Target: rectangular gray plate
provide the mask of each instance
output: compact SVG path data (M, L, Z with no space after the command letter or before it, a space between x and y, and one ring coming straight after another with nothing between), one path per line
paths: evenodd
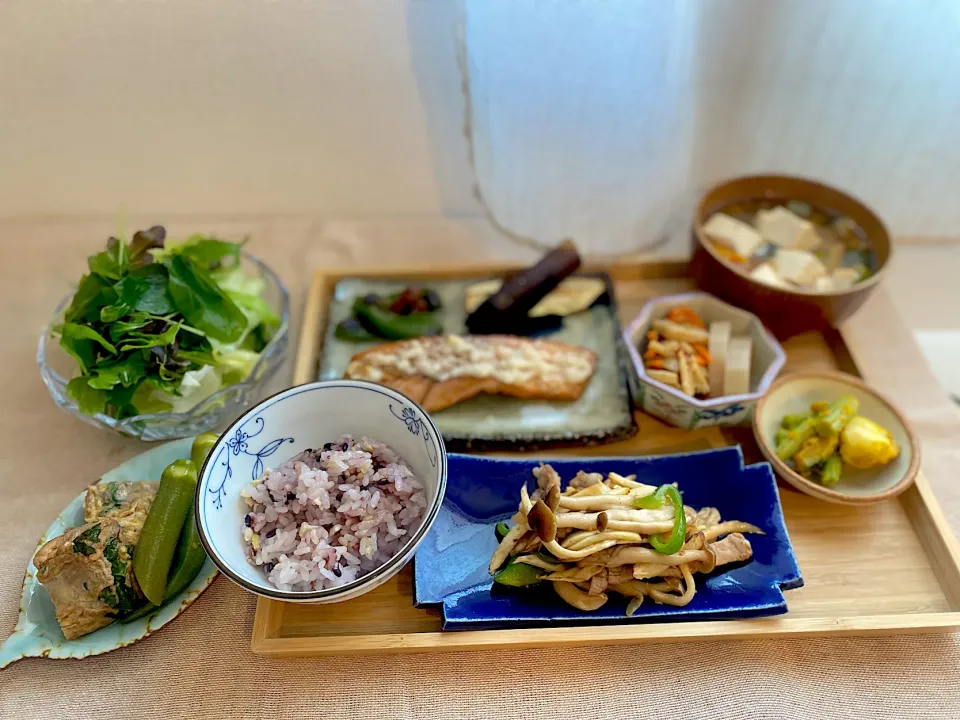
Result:
M628 355L622 343L611 281L604 275L609 291L587 311L565 318L563 328L542 337L596 351L599 359L595 374L582 396L575 402L551 402L482 395L431 415L450 450L524 450L601 444L625 439L636 433L628 386ZM399 292L412 283L394 279L344 278L336 284L330 303L319 371L319 380L340 379L353 355L376 345L341 341L334 336L335 325L349 316L355 298L371 293L383 295ZM444 329L447 334L465 334L465 288L480 280L433 280L414 284L435 289L443 302Z

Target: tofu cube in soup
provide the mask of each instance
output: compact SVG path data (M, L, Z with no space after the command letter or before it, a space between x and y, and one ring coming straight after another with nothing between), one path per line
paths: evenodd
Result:
M822 262L814 255L808 251L804 250L781 249L775 256L772 262L780 277L797 285L804 287L813 286L818 278L826 275L826 269Z
M37 553L34 559L38 581L45 587L54 605L56 618L66 639L75 639L112 623L114 619L131 610L142 601L133 576L132 563L132 549L120 540L121 526L116 520L102 519L70 530L46 543Z
M757 211L755 220L757 229L762 237L766 240L781 248L804 250L815 250L821 245L821 238L812 222L798 216L782 205L770 209Z
M730 250L743 259L749 258L757 248L763 244L763 239L760 233L751 225L723 213L714 213L704 225L703 231L715 242Z
M766 262L756 267L750 274L753 279L770 286L780 288L789 289L790 285L781 278L772 262Z

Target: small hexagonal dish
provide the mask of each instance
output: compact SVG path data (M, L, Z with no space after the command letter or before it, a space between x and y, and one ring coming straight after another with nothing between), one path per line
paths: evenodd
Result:
M630 323L623 334L635 370L634 403L638 408L677 427L692 429L712 426L744 424L750 422L752 410L759 398L764 395L784 365L786 358L785 352L757 316L726 303L707 293L694 292L661 297L650 301ZM731 323L733 337L748 335L752 340L751 374L750 381L751 392L747 394L703 399L691 397L676 389L648 377L645 370L640 347L654 320L664 318L669 310L677 306L686 306L698 313L708 325L712 322L727 321Z

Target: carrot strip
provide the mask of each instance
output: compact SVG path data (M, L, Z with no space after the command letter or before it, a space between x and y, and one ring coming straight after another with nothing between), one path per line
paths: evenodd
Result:
M683 306L679 306L671 309L667 314L667 318L672 321L681 324L687 324L694 325L701 328L706 328L705 324L698 314L690 308Z
M658 340L659 336L657 332L652 330L647 332L646 336L649 342L650 341L654 341Z
M698 357L698 358L703 360L702 365L708 365L712 362L712 358L706 346L699 344L692 345Z
M664 362L660 359L649 360L646 364L647 369L664 369Z
M659 356L652 348L648 348L644 353L644 359L653 359Z

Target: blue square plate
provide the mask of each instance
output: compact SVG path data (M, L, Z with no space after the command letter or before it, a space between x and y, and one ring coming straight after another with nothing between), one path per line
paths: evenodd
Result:
M696 596L685 608L644 603L632 618L625 617L626 601L615 594L598 612L584 614L563 603L548 585L529 589L494 587L487 566L496 545L494 525L516 513L521 485L529 482L528 489L536 488L532 470L540 461L496 459L450 454L447 495L436 522L415 556L415 601L418 606L442 604L445 630L535 626L759 617L787 612L783 591L804 585L784 522L776 482L768 463L745 467L739 446L703 452L640 458L580 458L549 461L566 483L580 470L636 476L639 481L654 485L677 482L687 505L717 507L723 520L739 520L758 525L766 534L749 536L755 554L749 563L699 579Z

